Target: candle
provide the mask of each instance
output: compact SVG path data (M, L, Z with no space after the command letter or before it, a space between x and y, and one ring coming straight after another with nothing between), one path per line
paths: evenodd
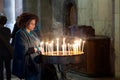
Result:
M68 42L68 54L70 54L70 44Z
M50 43L48 43L48 54L52 55L50 53Z
M66 49L66 44L64 44L64 51L65 55L67 50Z
M82 51L81 48L82 39L80 39L78 43L79 47L79 51L81 52Z
M64 51L65 53L64 46L65 45L62 45L62 49L63 55L65 54Z
M40 45L44 50L44 42L41 42Z
M63 49L63 54L65 54L66 49L65 38L63 38L63 43L62 47Z
M48 42L46 42L46 56L47 54L48 49L47 51L48 48Z
M65 46L65 38L63 38L63 43Z
M82 48L82 52L83 52L85 41L83 41Z
M55 42L51 41L51 49L53 55L53 43Z
M72 45L71 44L69 45L70 49L70 53L71 55L71 51L74 49L72 49Z
M75 41L74 41L76 53L78 53L79 43L79 41L77 40Z
M57 43L56 45L57 47L57 56L59 53L59 38L56 39Z
M72 45L73 49L73 53L75 53L76 50L75 45L75 44Z

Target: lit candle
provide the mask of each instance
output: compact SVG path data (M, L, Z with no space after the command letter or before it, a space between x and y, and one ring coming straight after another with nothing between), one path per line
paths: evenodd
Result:
M46 56L47 54L48 49L47 51L48 48L48 42L46 42Z
M56 39L57 43L56 45L57 47L57 56L59 53L59 38Z
M70 54L70 44L68 42L68 54Z
M71 45L73 46L73 54L74 54L76 50L75 45L76 44Z
M40 45L44 50L44 42L41 42Z
M66 48L65 42L65 38L63 38L63 47L62 45L63 49L63 56L65 54Z
M78 53L79 41L77 40L75 41L74 42L75 46L76 54Z
M52 40L51 45L51 49L53 55L53 44L54 42Z
M64 51L65 53L64 46L65 45L62 45L62 49L63 55L65 54Z
M72 50L72 45L71 44L69 45L70 49L70 55L71 53L73 49Z
M51 56L50 49L50 42L48 45L48 54L50 54Z
M83 52L85 41L83 41L82 48L82 52Z
M65 55L67 51L66 48L66 44L64 44L64 53Z
M63 43L65 46L65 38L63 38Z
M82 39L80 39L78 43L79 47L79 51L81 52L82 51L81 48Z

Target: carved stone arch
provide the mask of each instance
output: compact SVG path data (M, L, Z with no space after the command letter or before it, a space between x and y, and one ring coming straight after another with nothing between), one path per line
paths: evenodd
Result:
M65 0L63 4L63 31L64 35L69 35L69 26L76 25L77 23L77 6L75 0Z

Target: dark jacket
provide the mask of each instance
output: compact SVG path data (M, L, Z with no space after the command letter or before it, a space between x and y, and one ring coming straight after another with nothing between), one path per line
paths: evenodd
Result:
M0 27L0 56L7 56L11 58L12 52L12 48L10 44L11 32L9 28L5 27Z
M15 35L18 30L20 29L17 24L18 23L15 23L12 33L12 37L11 35L12 38L11 45L14 46Z
M32 63L28 63L31 62L30 55L27 54L30 48L31 48L36 46L36 42L37 40L39 41L36 34L32 31L31 30L32 35L33 35L38 39L36 40L32 37L31 36L28 32L27 33L25 29L20 29L16 34L15 39L14 52L13 57L12 74L20 78L26 78L24 77L29 76L33 74L38 74L39 69L38 65L39 67L39 65L33 62ZM34 65L32 67L32 69L30 65Z

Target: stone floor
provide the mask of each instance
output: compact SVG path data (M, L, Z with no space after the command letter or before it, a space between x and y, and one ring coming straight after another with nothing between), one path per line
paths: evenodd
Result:
M67 79L64 79L64 80L120 80L120 78L119 79L115 79L114 77L95 77L94 79L93 77L86 77L77 73L74 73L74 72L69 72L70 71L66 72L67 74L66 74ZM58 69L56 68L57 71L57 75L58 75L59 80L62 80L60 79L61 78L60 72L58 71ZM21 80L20 79L12 75L12 79L11 80ZM6 80L6 79L5 80ZM63 80L63 79L62 79Z
M93 78L81 76L77 74L71 73L67 73L67 80L116 80L112 77L105 77L101 78L103 77L98 78L97 76L97 78ZM12 80L21 80L17 78L18 77L12 76Z

